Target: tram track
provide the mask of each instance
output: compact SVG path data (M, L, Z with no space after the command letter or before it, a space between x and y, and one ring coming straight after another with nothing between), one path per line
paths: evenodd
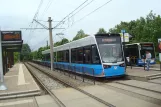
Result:
M31 65L29 65L26 63L24 63L27 68L31 74L37 81L42 88L54 99L59 107L67 107L55 96L57 95L54 95L50 89L44 84L40 78L38 78L38 76L34 73L33 72L31 69Z
M118 81L112 81L114 82L106 83L105 83L100 86L107 88L109 88L116 91L124 94L127 95L137 98L150 102L156 104L161 105L161 93L157 91L145 88L132 85L128 85L128 84L121 83Z
M84 94L97 101L109 107L116 107L114 105L107 102L89 93L79 88L77 88L79 87L75 85L70 83L70 82L62 80L59 78L58 78L50 73L51 72L44 72L42 69L35 66L30 63L28 63L28 64L36 69L37 69L50 77L55 80L59 81L61 83L65 84L65 85L74 89Z

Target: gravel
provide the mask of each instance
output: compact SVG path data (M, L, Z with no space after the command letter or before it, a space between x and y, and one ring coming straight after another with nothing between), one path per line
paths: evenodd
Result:
M85 79L84 83L83 80L81 76L76 76L76 80L75 77L75 76L71 74L70 73L70 78L68 73L67 72L64 76L64 72L62 72L59 70L50 71L50 69L46 67L33 63L29 62L29 63L38 68L44 71L45 72L49 72L56 77L66 82L68 82L68 83L78 87L81 86L85 86L94 85L93 80ZM98 82L96 82L96 84L101 84Z
M45 84L46 87L48 87L48 89L53 90L63 88L67 87L66 86L57 81L46 75L40 71L39 71L33 67L27 64L27 66L29 66L34 74L40 79L43 84Z

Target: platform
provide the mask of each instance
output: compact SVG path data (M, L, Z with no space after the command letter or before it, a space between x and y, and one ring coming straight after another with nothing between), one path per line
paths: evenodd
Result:
M21 63L18 63L16 64L8 71L4 77L4 82L7 87L7 90L1 91L0 92L0 99L14 98L27 96L31 96L40 95L40 89L38 85L36 83L26 67L25 66L25 65Z
M28 97L24 98L17 98L4 100L0 100L0 107L39 107L37 104L37 100L36 102L35 97Z
M143 67L139 67L137 68L133 67L132 69L129 67L127 67L126 72L127 77L131 79L138 80L146 81L154 79L161 78L161 71L158 71L150 69L149 71L145 71Z

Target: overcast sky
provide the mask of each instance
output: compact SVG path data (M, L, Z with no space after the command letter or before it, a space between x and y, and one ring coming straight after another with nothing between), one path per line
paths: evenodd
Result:
M93 2L73 17L69 19L61 26L59 27L67 28L68 26L68 29L64 31L64 36L60 36L62 37L69 38L67 39L71 40L81 28L86 33L90 35L95 34L98 30L100 28L104 28L108 31L111 28L118 24L122 21L127 21L134 20L140 17L141 16L145 17L152 9L154 13L161 15L161 0L113 0L109 3L103 7L92 14L86 17L82 20L75 23L75 22L91 12L108 1L109 0L94 0ZM40 47L46 45L46 42L49 38L49 34L47 30L35 30L32 32L29 30L23 30L19 28L28 28L31 23L34 16L37 10L41 0L0 0L0 26L1 30L21 30L24 42L24 43L28 43L30 45L31 49L35 50ZM42 6L41 7L39 11L38 19L44 21L39 21L44 25L48 26L48 22L42 22L48 20L48 17L52 17L53 21L59 21L80 5L80 4L84 2L86 0L43 0ZM61 38L57 36L55 36L55 34L60 32L63 30L53 30L53 40L58 42ZM41 26L36 26L36 23L33 23L33 27L36 27L41 28ZM54 26L58 23L57 22L53 22L53 26ZM88 0L89 1L85 3L87 4L89 2L93 0ZM49 2L50 6L51 7L47 6ZM46 7L49 7L49 8L46 9Z

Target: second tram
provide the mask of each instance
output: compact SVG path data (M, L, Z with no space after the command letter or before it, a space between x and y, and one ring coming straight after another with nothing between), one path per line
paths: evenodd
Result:
M127 60L126 63L127 61L127 65L130 64L130 60L131 60L131 63L134 64L138 65L139 66L143 66L144 64L145 62L146 64L145 58L146 54L145 56L146 51L149 51L151 53L152 57L151 62L150 60L150 64L154 64L156 63L155 56L155 51L154 44L150 42L142 42L140 43L126 44L125 47L125 56Z

